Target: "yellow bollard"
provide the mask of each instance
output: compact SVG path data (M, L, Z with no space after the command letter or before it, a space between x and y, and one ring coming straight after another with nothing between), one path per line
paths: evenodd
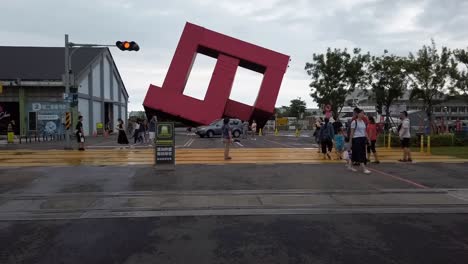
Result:
M14 132L8 132L7 135L7 143L14 143Z
M296 134L295 132L296 137L299 137L300 131L299 133L299 129L296 129Z
M423 153L424 151L424 135L421 135L420 146L420 152Z
M431 153L431 145L430 134L427 138L427 152L430 153Z
M275 130L275 136L278 136L279 134L277 127Z
M260 136L264 135L262 133L262 128L260 128L259 131L259 136Z
M390 149L391 147L391 133L389 133L388 138L388 144L387 148Z

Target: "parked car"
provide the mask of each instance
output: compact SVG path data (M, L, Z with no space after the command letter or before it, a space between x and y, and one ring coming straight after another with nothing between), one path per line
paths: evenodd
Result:
M222 133L223 119L218 119L214 121L213 121L210 125L197 127L195 133L201 137L201 138L208 137L208 138L216 136L220 136ZM230 120L229 124L232 130L232 134L234 138L238 138L242 133L242 121L238 119L230 119Z

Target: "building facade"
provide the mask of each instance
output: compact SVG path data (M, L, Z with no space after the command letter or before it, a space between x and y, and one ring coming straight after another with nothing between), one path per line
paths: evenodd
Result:
M63 80L64 68L64 48L48 47L0 47L0 81L4 87L0 97L0 133L6 133L6 127L10 120L16 120L15 133L23 135L34 132L40 135L47 134L63 134L65 130L64 119L67 106L64 100L65 89ZM97 131L98 124L102 124L112 129L116 126L118 117L126 120L127 114L128 94L110 52L108 48L80 48L71 50L71 65L74 87L70 90L78 94L78 101L76 106L72 108L73 120L72 132L79 115L84 116L83 125L86 135L90 135Z

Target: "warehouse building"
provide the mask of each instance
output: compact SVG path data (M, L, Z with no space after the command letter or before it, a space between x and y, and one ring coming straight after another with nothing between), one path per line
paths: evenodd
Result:
M3 87L0 91L0 134L6 134L7 127L11 120L15 121L15 134L27 135L33 133L40 135L47 134L63 134L65 129L64 122L67 106L64 100L65 89L63 79L65 58L64 57L64 47L14 47L0 46L0 83ZM74 125L79 114L84 117L83 125L86 134L90 135L97 131L100 126L115 128L118 118L127 119L128 94L111 54L109 48L80 48L71 50L71 65L74 86L70 91L76 94L72 110Z

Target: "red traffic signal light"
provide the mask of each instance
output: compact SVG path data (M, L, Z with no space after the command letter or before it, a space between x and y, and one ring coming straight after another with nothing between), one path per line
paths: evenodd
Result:
M133 41L129 42L129 41L118 41L117 40L116 45L120 50L125 51L139 51L139 47L137 43Z

